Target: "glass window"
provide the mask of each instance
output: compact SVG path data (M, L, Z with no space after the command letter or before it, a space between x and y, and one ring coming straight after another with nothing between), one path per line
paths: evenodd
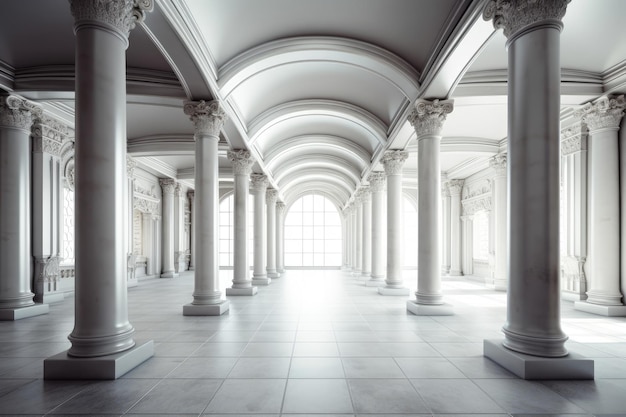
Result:
M404 250L404 261L405 267L417 267L418 249L418 216L416 207L408 197L404 196L403 199L403 228Z
M478 211L474 216L473 225L473 258L481 260L488 261L489 257L489 219L486 211Z

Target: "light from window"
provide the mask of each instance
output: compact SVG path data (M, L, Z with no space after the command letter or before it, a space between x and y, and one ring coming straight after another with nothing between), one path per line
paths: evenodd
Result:
M474 259L488 261L489 257L489 219L486 211L481 210L474 215L473 224L473 255Z
M416 207L408 197L404 196L403 200L404 220L403 218L404 250L404 267L417 267L418 247L418 216Z

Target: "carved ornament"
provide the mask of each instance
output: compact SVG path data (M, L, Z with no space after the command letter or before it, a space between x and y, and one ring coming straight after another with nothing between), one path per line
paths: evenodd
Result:
M442 198L445 198L450 197L450 192L448 188L448 183L447 181L445 182L442 181L441 186L441 194Z
M453 111L453 100L445 100L441 101L436 99L432 101L424 100L418 100L408 117L409 122L414 128L418 139L423 136L439 136L447 115Z
M371 200L371 191L369 186L361 186L358 193L360 199L362 203L369 203Z
M42 113L41 108L32 102L13 95L6 95L4 96L0 96L0 126L12 127L30 131L34 118L41 117Z
M563 156L566 156L587 149L587 131L586 126L582 123L577 123L574 125L566 128L561 131L561 152Z
M449 194L452 195L460 195L464 184L464 180L462 179L453 179L448 181L448 186Z
M221 129L227 118L227 115L219 101L214 100L207 102L203 101L188 101L184 103L184 113L190 117L190 119L194 124L196 134L218 137Z
M129 178L133 177L134 176L134 172L137 165L136 161L131 157L127 155L126 160L126 164L127 174Z
M276 204L278 197L278 192L277 190L272 188L268 188L266 191L266 202L268 206L271 206Z
M33 148L33 152L44 152L58 157L61 156L61 150L63 143L67 141L69 136L69 128L63 123L44 114L41 114L35 118L32 126Z
M285 203L281 201L278 201L276 205L276 209L278 214L282 216L284 214L286 207Z
M371 192L374 193L384 191L386 186L386 176L384 172L374 171L368 176L368 180L370 187Z
M174 194L175 189L177 184L175 180L168 178L164 179L159 179L159 183L161 186L164 194Z
M495 176L506 176L507 166L507 153L499 153L490 159L489 163L491 168L495 171Z
M405 162L408 158L409 153L405 151L395 150L385 152L381 161L383 165L385 172L387 176L392 175L400 175L402 172L402 168Z
M267 176L265 174L257 173L252 173L250 177L250 190L265 193L266 190L269 183Z
M252 157L249 151L240 149L238 150L228 151L227 154L229 160L231 161L233 169L235 175L250 175L252 171L252 167L255 161Z
M462 199L463 215L469 216L473 215L481 210L490 211L492 206L492 200L490 194L463 200Z
M588 103L574 113L574 117L579 117L587 126L590 132L606 129L619 129L620 122L624 114L624 110L626 106L626 101L623 94L616 97L610 98L606 96L602 97L593 103Z
M76 22L76 26L85 21L94 21L104 23L114 27L119 30L127 39L131 30L135 28L136 24L142 22L145 18L145 13L153 10L154 4L153 0L70 0L70 8Z
M157 201L146 198L142 196L135 196L133 199L133 208L138 210L143 213L149 213L147 214L157 215L159 206L158 199Z
M561 20L565 15L567 4L572 0L489 0L485 6L483 13L483 19L487 21L492 20L495 29L503 28L504 35L508 38L526 28L537 23L546 21L555 24L562 28Z

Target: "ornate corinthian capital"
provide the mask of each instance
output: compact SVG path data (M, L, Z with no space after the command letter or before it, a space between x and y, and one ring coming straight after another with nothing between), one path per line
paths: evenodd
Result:
M361 186L358 192L358 195L362 203L367 203L372 200L371 199L371 190L369 186Z
M460 195L464 184L464 180L462 179L452 179L447 182L449 193L451 195Z
M203 101L188 101L184 103L184 113L190 117L190 119L194 124L196 134L207 135L218 137L222 127L227 118L227 115L219 101L213 101L207 102Z
M265 193L269 182L266 175L259 173L252 173L250 179L250 185L251 191L255 191Z
M245 175L247 176L251 174L252 167L255 162L251 155L249 151L243 150L241 149L239 150L228 151L227 155L229 160L231 161L235 176L236 175Z
M41 116L42 110L34 103L13 95L9 95L5 96L0 96L0 126L12 127L26 130L30 130L33 123L34 118Z
M603 129L618 129L621 120L624 115L624 110L626 106L626 101L623 94L616 97L610 98L606 96L600 98L594 103L588 103L574 113L575 117L579 117L588 127L589 131L591 132Z
M276 204L278 197L278 192L276 189L270 188L266 190L266 202L268 205L272 205Z
M495 176L506 176L507 162L507 153L500 153L491 158L489 162L490 166L495 172Z
M135 27L136 23L141 22L145 19L146 12L152 12L154 5L153 0L70 0L70 8L76 22L76 26L85 21L93 21L107 24L116 28L127 38L131 30Z
M402 173L402 168L405 162L408 158L408 152L404 151L396 150L391 150L393 151L388 151L384 154L381 162L383 165L385 172L387 176L392 175L397 175Z
M508 38L525 28L534 24L544 21L550 21L562 28L561 20L565 14L567 5L572 0L489 0L485 6L483 13L483 19L487 21L493 20L493 24L496 29L503 28L504 35Z
M370 189L372 193L380 192L385 190L386 182L386 176L384 172L374 171L369 175L368 180L370 185Z
M281 216L284 214L286 207L285 203L281 201L278 201L276 205L277 214L280 216Z
M177 184L175 180L167 178L168 179L159 179L159 182L162 188L162 189L165 194L172 194L173 196Z
M435 99L434 101L420 100L417 101L414 108L407 118L414 128L418 137L429 135L440 135L441 130L448 113L453 112L453 100L446 100L442 101Z

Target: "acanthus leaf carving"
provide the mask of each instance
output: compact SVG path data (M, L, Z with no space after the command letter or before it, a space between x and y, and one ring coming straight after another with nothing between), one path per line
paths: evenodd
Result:
M381 161L383 165L385 172L386 176L393 175L398 175L402 173L402 168L405 162L408 158L408 152L399 150L393 150L385 152Z
M371 192L375 193L376 192L380 192L385 190L386 182L386 176L384 172L374 171L368 176L368 180L370 187Z
M41 117L42 113L41 108L34 103L14 95L0 95L0 126L4 126L18 128L25 130L30 130L36 117Z
M602 97L593 103L587 103L575 112L573 116L580 118L587 126L591 134L596 130L607 129L618 129L626 107L626 101L623 94L615 97L610 98L606 96Z
M561 21L565 14L567 5L572 0L489 0L483 10L483 19L487 21L493 20L493 24L496 29L502 28L505 36L509 38L524 29L534 24L544 21L558 22L559 27L562 27Z
M414 108L408 116L408 120L415 130L418 138L423 136L434 135L439 136L447 115L453 111L453 100L440 100L436 99L432 101L424 100L418 100L415 104Z
M145 18L146 12L152 11L154 6L153 0L70 0L70 6L71 12L74 17L77 26L84 21L94 21L104 23L115 28L123 34L127 39L131 30L135 27L137 23L142 22Z
M238 150L228 151L227 155L232 164L233 170L235 175L250 175L255 161L252 157L250 152L246 150L240 149Z
M265 193L266 190L269 183L267 176L265 174L257 173L252 173L250 177L250 190L258 192Z
M194 124L196 134L218 137L221 129L227 118L227 115L220 102L215 100L207 102L203 100L199 101L188 101L184 103L184 113L189 116L191 120Z

